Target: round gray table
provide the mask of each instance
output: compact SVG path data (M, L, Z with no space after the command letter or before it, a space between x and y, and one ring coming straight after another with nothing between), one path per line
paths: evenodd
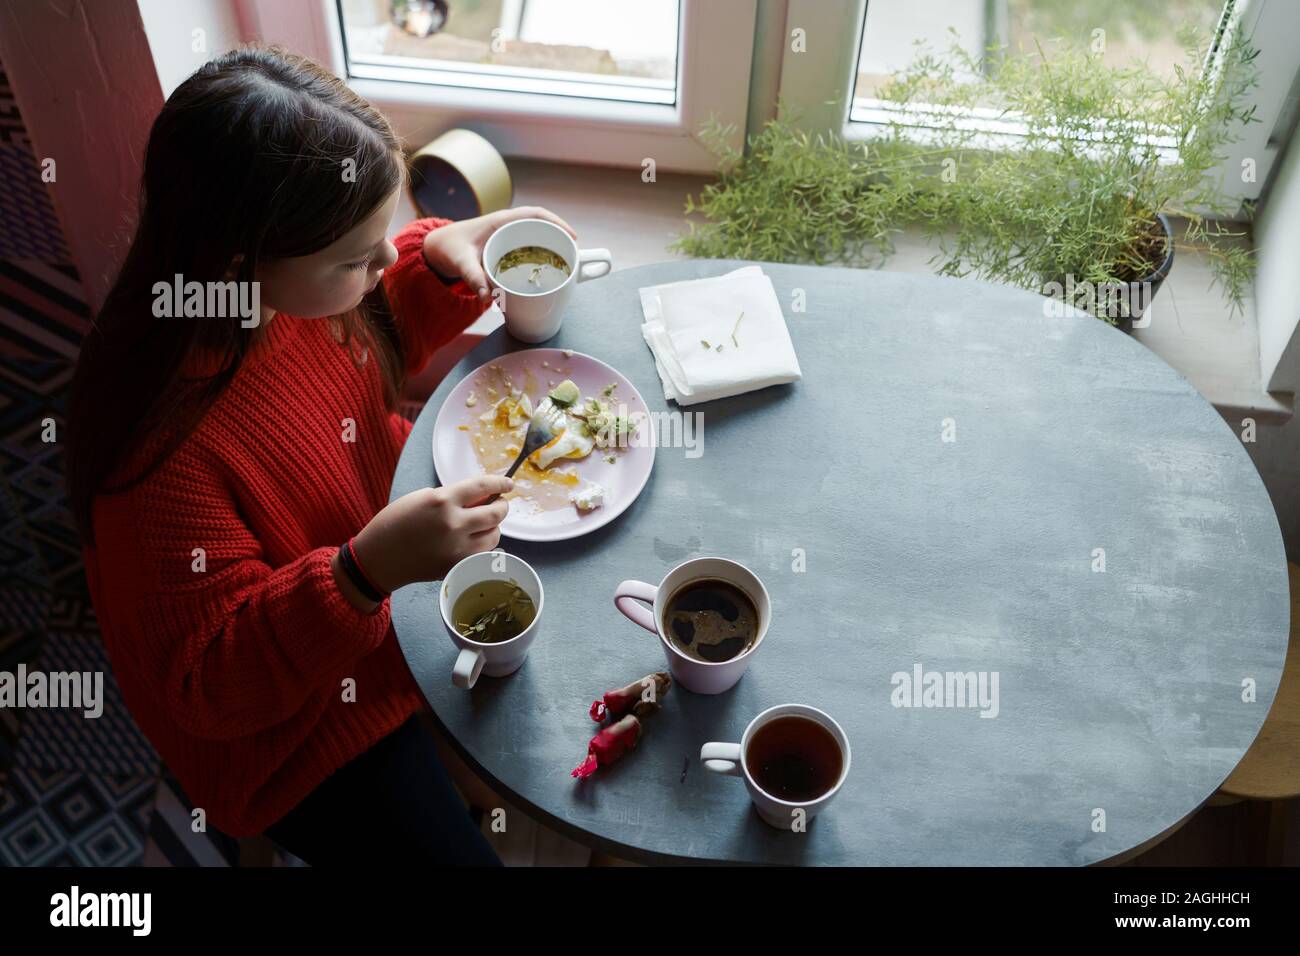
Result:
M1085 315L1049 318L1034 294L990 284L874 271L763 264L782 302L804 380L687 409L704 414L703 454L661 446L649 484L627 513L594 534L561 543L502 542L536 568L547 590L542 632L523 668L505 679L482 678L472 693L454 688L449 677L456 652L440 621L435 582L395 592L391 610L404 655L440 723L471 766L508 801L578 841L635 860L821 864L1078 865L1120 857L1178 825L1214 792L1253 742L1273 701L1285 657L1289 615L1286 556L1270 499L1236 435L1190 384L1134 339ZM596 727L586 710L604 691L666 666L658 640L617 612L611 594L621 579L658 580L683 559L712 554L744 562L762 578L773 600L772 628L739 685L721 696L698 696L675 686L635 751L583 783L570 777ZM706 740L736 741L757 712L781 702L809 702L836 717L852 742L852 766L842 792L803 834L772 829L754 813L742 782L704 771L697 757ZM640 330L640 286L723 273L741 262L677 261L631 269L579 286L560 334L545 345L587 351L624 372L655 410L669 410ZM925 671L998 673L998 714L987 720L976 707L893 707L891 675ZM439 387L415 425L393 479L393 498L436 481L430 454L433 419L451 387L476 366L522 346L499 329L470 353ZM807 311L791 309L800 288Z

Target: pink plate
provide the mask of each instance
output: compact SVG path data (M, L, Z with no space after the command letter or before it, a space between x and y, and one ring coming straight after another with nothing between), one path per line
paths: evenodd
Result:
M491 379L488 369L496 365L519 387L523 388L535 406L551 388L549 382L570 379L579 387L582 397L599 396L610 383L617 383L614 406L625 405L629 415L649 416L649 409L637 389L618 371L591 356L575 352L568 356L560 349L545 348L516 351L501 356L471 372L453 388L439 410L433 430L433 462L440 484L450 484L484 472L471 443L470 433L460 426L474 427L479 417L497 401L485 394ZM584 486L589 481L605 488L604 504L590 512L581 512L572 504L553 510L538 510L534 503L517 498L510 499L510 511L501 526L503 536L526 541L559 541L586 534L611 522L637 498L649 478L655 457L652 423L647 420L640 425L635 443L617 453L615 463L605 462L605 453L598 447L584 459L563 464L573 468ZM465 405L472 390L477 400L473 407Z

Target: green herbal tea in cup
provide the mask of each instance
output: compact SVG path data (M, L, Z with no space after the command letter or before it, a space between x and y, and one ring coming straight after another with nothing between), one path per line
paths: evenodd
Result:
M534 294L550 292L564 283L570 275L570 266L563 256L545 247L530 245L508 251L498 260L495 270L495 278L498 284L513 292L523 294Z
M467 639L481 643L499 643L516 637L531 625L536 615L536 607L532 599L514 580L487 580L466 588L453 605L452 617L458 632Z

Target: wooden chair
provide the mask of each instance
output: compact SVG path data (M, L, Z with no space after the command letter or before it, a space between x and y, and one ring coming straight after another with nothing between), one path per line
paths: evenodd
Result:
M1291 603L1291 630L1286 662L1274 703L1258 736L1246 754L1209 802L1212 807L1246 801L1267 802L1267 806L1252 808L1263 820L1263 851L1267 862L1272 865L1295 864L1300 856L1300 829L1297 825L1297 800L1300 796L1300 566L1288 563Z
M260 835L252 837L238 838L239 854L237 865L241 868L257 868L273 866L278 847L272 840L264 835Z

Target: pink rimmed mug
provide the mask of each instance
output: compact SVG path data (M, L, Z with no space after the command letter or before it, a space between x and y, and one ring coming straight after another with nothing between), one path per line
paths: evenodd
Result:
M614 601L618 610L635 623L659 636L672 677L683 687L696 693L712 695L727 691L738 682L767 633L771 617L771 602L765 587L754 573L739 563L719 557L702 557L688 560L670 570L658 586L635 580L622 581L615 590ZM668 599L682 587L694 581L703 579L720 579L737 587L750 597L758 614L758 629L754 640L746 650L729 661L707 662L689 656L675 646L667 635L664 614Z

